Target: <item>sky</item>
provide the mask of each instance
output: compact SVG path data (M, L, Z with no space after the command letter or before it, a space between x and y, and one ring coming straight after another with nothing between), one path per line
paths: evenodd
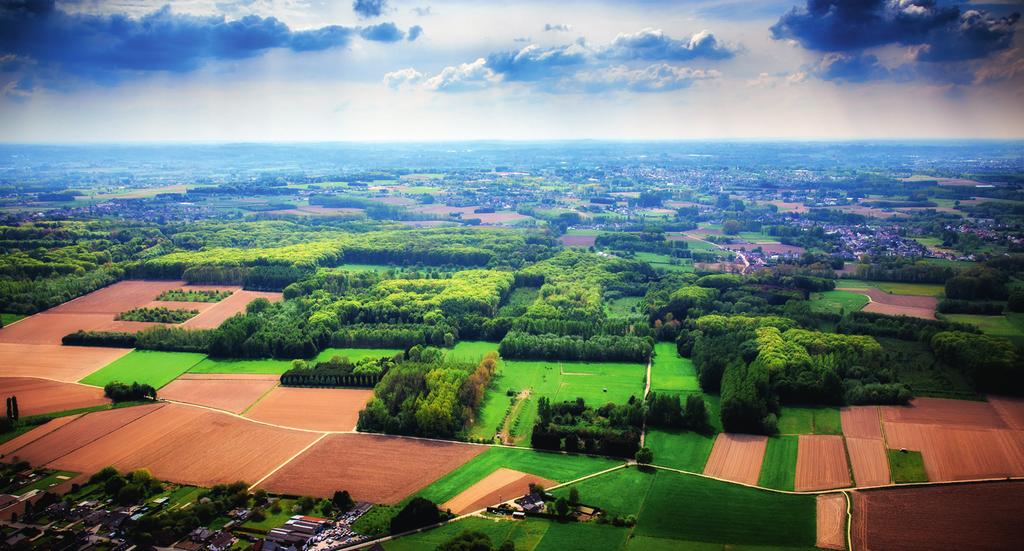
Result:
M529 140L582 139L663 140L777 139L1024 138L1024 3L929 0L643 0L631 1L255 0L184 0L168 3L139 0L0 0L0 141L25 143Z

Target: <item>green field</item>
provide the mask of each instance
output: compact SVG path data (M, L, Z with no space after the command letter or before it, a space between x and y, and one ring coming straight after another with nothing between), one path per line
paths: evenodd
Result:
M779 434L828 434L837 435L842 433L839 410L835 408L814 408L792 407L782 407L778 425Z
M19 488L15 491L15 495L20 495L26 492L33 490L47 491L53 486L63 483L79 474L74 472L66 471L55 471L35 482Z
M610 402L625 404L631 396L641 397L643 393L646 366L640 364L608 362L602 363L539 361L503 360L500 365L490 393L496 392L504 395L509 388L518 391L530 388L535 396L545 396L554 401L574 400L580 396L590 405L598 406Z
M390 551L433 549L467 530L478 531L488 535L495 548L510 539L517 551L615 551L623 548L629 535L629 529L593 523L559 523L536 519L516 521L491 517L471 517L428 531L385 542L384 548Z
M11 313L0 313L0 320L4 326L8 325L25 317L24 315Z
M486 395L480 409L479 414L470 431L469 436L473 439L480 439L489 441L493 440L509 406L511 398L501 393L494 392Z
M965 314L943 314L942 318L954 322L970 324L976 326L985 334L1009 339L1019 345L1024 344L1024 314L1012 313L1006 315L994 316L973 315Z
M551 493L557 497L569 497L570 488L576 488L579 494L580 503L598 506L608 514L615 516L637 515L641 511L648 493L656 477L656 470L642 471L636 468L625 468L617 471L585 480L567 487L559 488Z
M370 358L391 357L404 351L400 349L384 348L327 348L320 352L312 361L313 363L329 361L335 355L347 357L354 363L365 358Z
M498 344L485 341L460 341L451 349L447 351L446 358L451 360L475 363L479 363L485 354L492 351L497 352Z
M167 352L140 350L135 350L82 379L82 383L101 387L113 381L128 383L138 382L148 384L158 389L192 368L204 360L205 355L197 353Z
M620 297L606 303L606 310L609 317L627 317L638 314L635 309L642 299L642 297Z
M769 438L758 482L759 486L781 490L794 491L795 476L798 446L798 437L790 435Z
M924 466L922 454L917 451L910 451L902 452L898 450L887 449L892 479L896 483L928 482L928 478Z
M263 521L258 522L249 520L242 525L245 528L265 532L282 525L286 521L295 513L291 510L297 500L290 498L280 498L277 503L282 507L279 513L273 513L270 506L264 509L266 517Z
M651 371L651 391L695 391L700 390L695 369L690 359L681 357L677 354L676 345L670 342L660 342L655 345Z
M868 297L862 294L846 291L828 291L820 293L813 293L811 297L810 306L813 311L834 314L843 314L858 311L864 307L869 301Z
M653 430L648 430L644 444L653 452L653 464L698 473L702 472L713 447L715 435L703 435L693 432Z
M191 368L188 372L195 373L211 373L232 374L236 373L243 374L280 374L290 369L292 365L292 360L257 359L237 360L207 358Z
M937 297L943 295L945 291L944 284L888 282L869 281L854 279L840 279L836 281L836 287L851 288L877 288L891 294L896 294L920 296L932 296Z
M674 259L667 255L643 252L639 252L634 255L634 259L646 262L655 268L670 271L677 271L690 272L694 271L693 264L689 260L679 259Z
M528 473L561 483L622 464L622 461L581 455L572 455L496 447L492 447L460 467L444 476L420 491L418 495L440 504L446 502L499 468L503 467Z

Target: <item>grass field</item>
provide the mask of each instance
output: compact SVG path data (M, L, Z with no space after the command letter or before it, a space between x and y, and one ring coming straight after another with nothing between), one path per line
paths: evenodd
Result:
M831 434L836 435L841 434L841 426L839 410L835 408L814 408L792 407L782 407L778 425L778 432L783 435L802 434Z
M685 432L654 430L647 430L645 444L653 453L655 465L665 466L692 472L702 472L714 444L715 435L703 435L693 432Z
M798 437L790 435L769 438L767 445L758 482L759 486L781 490L794 491L798 444Z
M418 495L440 504L447 501L501 467L517 470L559 482L564 482L619 465L622 461L588 456L538 452L539 451L492 447L455 470L447 474L420 491Z
M499 344L485 341L460 341L451 349L447 352L446 357L453 360L466 362L479 363L485 354L492 351L496 352Z
M643 297L622 297L609 301L606 305L606 310L609 317L628 317L636 314L635 308L641 301Z
M608 362L602 363L505 360L501 362L497 375L489 393L505 394L508 389L519 391L530 388L535 396L545 396L554 401L574 400L580 396L590 405L598 406L611 402L625 404L631 396L642 396L646 367L642 364Z
M386 542L384 548L391 551L434 549L466 530L478 531L488 535L495 549L506 541L513 541L516 551L610 551L622 549L629 534L629 529L593 523L561 523L529 518L524 521L513 521L505 519L471 517L425 532Z
M371 358L390 357L400 353L405 352L401 349L385 348L327 348L322 351L314 358L313 362L324 362L329 360L335 355L347 357L354 363L365 358Z
M814 547L816 539L816 505L814 496L778 494L699 477L658 470L633 534L658 538L740 545Z
M651 391L695 391L700 390L694 366L690 359L680 357L677 353L676 344L668 342L658 342L654 349L655 355L652 362L651 377Z
M244 523L242 526L249 529L265 532L282 525L286 521L294 514L292 508L297 500L290 498L280 498L277 502L280 506L280 513L273 513L270 506L264 510L266 517L263 521L256 522L251 520Z
M0 320L4 326L8 325L25 317L24 315L11 313L0 313Z
M925 469L921 453L917 451L909 451L903 452L891 449L887 450L892 480L897 484L902 483L927 482L928 478Z
M158 389L165 385L204 360L205 355L197 353L167 352L140 350L135 350L81 380L82 383L101 387L113 381L117 381L129 384L135 382L148 384Z
M976 326L985 334L1008 339L1019 345L1024 344L1024 314L1012 313L998 316L989 316L962 314L943 314L943 318L949 321L970 324Z
M813 311L834 314L843 314L858 311L864 307L869 301L867 296L857 293L846 291L828 291L820 293L813 293L811 297L810 306Z
M195 373L245 374L281 374L291 368L292 361L288 360L261 359L249 360L235 360L206 358L191 368L188 372Z
M493 440L498 430L498 426L502 421L509 406L511 398L502 393L494 392L486 395L478 416L473 426L470 431L469 436L474 439Z
M67 471L56 471L35 482L17 489L15 494L20 495L26 492L33 490L47 491L52 486L63 483L77 475L78 473Z
M674 259L667 255L643 252L637 252L634 257L637 260L646 262L656 269L661 269L669 271L674 271L691 272L695 270L691 261L682 259Z
M937 297L943 295L945 291L943 284L912 283L890 282L882 282L851 279L841 279L836 282L836 287L853 288L877 288L891 294L896 294L920 296L932 296Z
M570 488L576 488L579 494L580 502L587 505L596 505L612 516L638 515L641 510L648 493L656 477L656 471L642 471L636 468L624 468L624 469L589 479L566 487L560 488L551 493L557 497L569 497Z

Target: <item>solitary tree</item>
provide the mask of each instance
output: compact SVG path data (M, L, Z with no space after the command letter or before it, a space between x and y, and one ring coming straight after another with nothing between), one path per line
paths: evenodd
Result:
M641 465L645 465L650 464L653 460L653 453L648 447L644 447L636 452L635 457L637 463Z
M19 412L17 400L17 396L11 396L11 405L12 415L11 419L14 421L18 421L19 417Z

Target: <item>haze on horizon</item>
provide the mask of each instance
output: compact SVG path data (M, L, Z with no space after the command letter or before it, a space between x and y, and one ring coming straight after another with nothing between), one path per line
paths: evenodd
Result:
M1024 138L1024 51L1019 2L927 0L830 0L569 2L490 2L405 0L188 0L167 4L135 0L0 0L0 142L197 142L513 140L582 139L769 139Z

